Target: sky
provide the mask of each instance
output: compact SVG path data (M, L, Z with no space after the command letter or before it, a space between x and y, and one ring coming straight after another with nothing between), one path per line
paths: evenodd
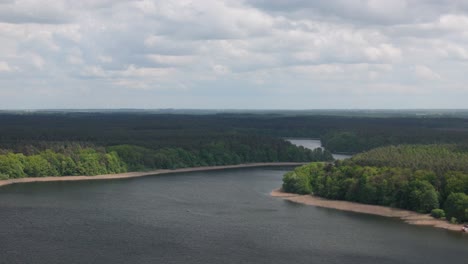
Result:
M468 108L468 0L334 0L320 1L298 0L163 0L159 1L143 0L0 0L0 109L153 108L248 109L356 109Z

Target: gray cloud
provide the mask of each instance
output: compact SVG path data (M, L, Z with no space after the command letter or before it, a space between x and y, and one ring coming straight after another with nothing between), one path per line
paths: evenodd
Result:
M46 0L42 1L26 0L8 0L6 1L0 1L0 22L20 24L29 23L52 24L58 24L69 23L72 21L72 17L70 17L70 13L65 2L61 1Z
M434 0L395 0L391 1L375 0L337 0L319 1L297 0L254 0L246 2L256 7L278 13L303 18L313 16L336 21L350 21L354 23L393 25L397 24L418 23L430 21L438 18L441 14L466 12L468 5L466 1L458 0L446 0L442 1Z
M466 68L468 64L468 6L465 1L381 0L332 0L328 1L282 0L234 0L160 1L142 0L134 1L88 0L84 1L50 0L40 2L31 0L11 1L0 0L0 104L0 108L77 107L124 107L289 108L442 107L465 107L463 98L468 95ZM450 104L448 100L441 100L441 94L455 100ZM413 106L407 97L419 97Z

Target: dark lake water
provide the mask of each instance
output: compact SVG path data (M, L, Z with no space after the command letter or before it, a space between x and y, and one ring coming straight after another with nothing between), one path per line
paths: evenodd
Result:
M393 219L338 211L296 204L269 196L269 191L281 185L281 177L286 170L259 168L250 169L189 173L122 180L18 184L0 188L0 263L32 263L36 264L69 263L284 263L444 263L468 263L468 238L462 234L424 227L412 226Z

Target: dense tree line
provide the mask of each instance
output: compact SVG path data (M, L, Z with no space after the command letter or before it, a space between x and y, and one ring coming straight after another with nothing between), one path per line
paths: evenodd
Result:
M342 162L338 161L333 164L321 163L314 163L297 168L293 171L286 173L283 179L283 189L288 192L307 194L311 193L324 198L395 207L426 213L440 208L444 211L434 211L434 215L445 215L449 220L461 222L468 221L468 168L466 152L459 152L455 146L444 146L433 145L429 146L403 146L382 148L359 155L354 158ZM457 158L455 162L448 161L453 158ZM443 161L451 163L447 167ZM435 162L438 158L442 162Z
M331 153L321 149L311 150L295 146L283 140L274 138L255 136L227 136L223 139L217 139L197 149L171 148L151 149L139 146L131 145L120 145L108 147L108 150L116 152L128 165L131 170L136 170L148 168L174 168L236 164L254 162L285 162L289 161L304 162L312 160L317 161L329 161L333 160Z
M376 148L367 152L356 155L351 159L346 162L363 166L392 167L410 168L414 170L421 169L431 170L440 175L448 171L460 171L468 173L468 151L459 145L400 145L398 146L392 146Z
M315 161L332 160L331 152L319 150L313 151L293 145L279 138L237 128L237 118L210 116L171 115L80 113L58 113L53 114L0 114L0 172L3 178L54 175L92 175L130 170L138 170L233 164L254 162L297 161ZM111 157L123 165L116 170L107 160ZM248 118L241 122L250 123L255 121Z
M124 172L127 170L126 165L119 157L116 152L107 152L89 148L70 148L67 152L59 153L49 150L44 151L37 154L27 156L21 153L9 153L0 155L0 178L4 179L30 177L57 176L68 175L92 175L116 173Z
M200 149L200 147L228 135L254 135L278 137L290 137L321 138L323 145L332 152L349 152L356 153L382 146L404 144L457 144L468 141L468 119L443 117L387 117L383 118L371 117L307 115L300 116L275 114L223 114L205 115L132 113L23 113L21 114L0 114L0 147L15 152L33 154L46 149L55 142L78 142L102 146L110 146L126 144L140 146L153 149L180 147L189 150Z
M87 147L83 148L80 144L68 144L68 148L57 143L53 144L55 150L50 149L31 155L8 152L0 156L0 175L1 179L28 177L82 175L93 175L123 172L127 170L168 169L202 166L222 165L255 162L267 162L290 161L304 162L309 161L325 161L333 159L331 153L321 149L311 150L296 146L280 139L256 136L227 136L222 140L214 141L195 149L189 150L182 148L164 148L152 149L134 145L121 145L109 146L105 149L97 147L93 148Z
M9 155L9 153L20 153L26 156L40 155L47 150L67 156L73 156L65 151L70 148L93 149L99 153L108 153L115 152L129 170L148 168L173 168L198 165L228 164L242 162L273 161L317 161L329 159L329 152L315 153L284 143L279 137L299 137L320 138L327 150L341 152L354 152L387 145L405 143L456 143L459 149L463 149L462 143L468 139L468 120L461 118L372 117L336 116L299 116L269 113L265 114L207 114L193 115L183 114L119 113L0 113L0 155Z

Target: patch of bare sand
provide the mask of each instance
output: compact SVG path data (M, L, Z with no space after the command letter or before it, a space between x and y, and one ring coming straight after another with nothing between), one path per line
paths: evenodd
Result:
M402 219L404 222L415 225L430 226L455 231L461 231L462 225L451 224L446 221L433 218L430 215L422 214L411 211L401 209L397 209L383 206L371 205L357 203L345 201L331 200L325 199L310 195L301 195L288 193L284 192L280 189L276 189L271 192L271 196L282 198L289 201L309 205L346 211L376 215L388 217L394 217Z

